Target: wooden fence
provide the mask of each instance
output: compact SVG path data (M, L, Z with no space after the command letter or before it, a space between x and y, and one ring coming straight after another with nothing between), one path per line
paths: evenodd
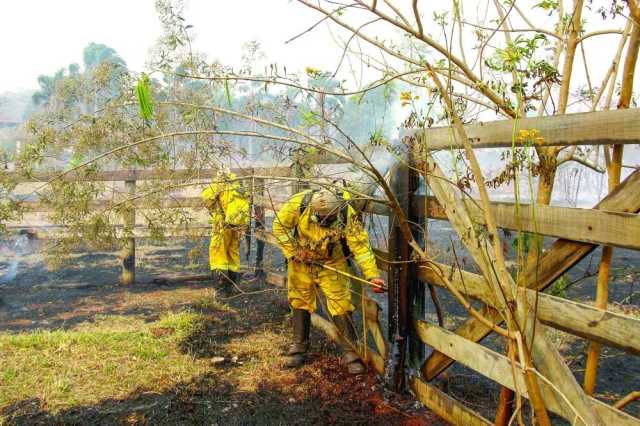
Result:
M506 389L516 390L528 398L525 366L479 343L493 331L472 316L452 331L425 319L426 285L446 288L442 276L447 276L457 291L482 303L482 315L497 325L501 323L498 301L483 276L444 264L425 266L412 261L411 253L388 208L380 205L369 205L368 212L390 217L388 252L377 250L378 266L388 274L388 319L386 339L380 321L381 307L361 290L359 306L362 311L362 342L354 342L363 358L393 386L410 388L419 400L448 422L464 425L494 424L430 383L456 362L494 381ZM541 255L538 264L523 272L520 280L541 329L549 327L595 342L624 350L631 356L640 355L640 319L544 293L545 289L601 244L640 250L640 169L636 171L590 210L561 207L495 202L491 205L498 227L540 234L557 238ZM637 109L525 119L516 122L516 129L537 129L544 138L546 145L640 144L640 114ZM586 394L577 383L565 362L558 355L536 360L549 379L540 381L542 398L547 409L573 423L620 425L639 425L640 420L623 412L620 408L639 394L633 389L626 400L614 405L608 405ZM423 224L427 219L454 220L446 200L416 195L416 174L406 166L396 168L391 184L405 214L414 224ZM266 230L265 211L280 207L264 194L267 180L271 177L290 177L292 168L244 169L236 172L251 177L257 245L256 270L262 270L264 243L275 242ZM514 129L512 120L481 125L477 124L466 126L475 147L504 147L512 145ZM97 174L95 180L118 180L128 182L127 189L134 195L136 179L188 178L188 172L117 171ZM133 227L135 208L145 208L144 202L136 202L123 226L133 232L123 254L123 279L132 281L134 272L135 236L144 236L144 230ZM450 143L450 128L421 130L421 141L429 141L429 149L461 148ZM162 205L167 208L202 208L200 198L168 198ZM312 323L337 342L343 339L330 321L319 315L313 315ZM484 217L479 207L467 202L472 221L482 224ZM285 278L266 270L268 283L285 286ZM24 207L31 211L47 211L40 202L25 202ZM203 223L189 235L209 233ZM31 181L48 181L53 175L39 175ZM211 177L215 171L204 171L197 178ZM426 358L425 345L433 350ZM422 144L416 150L422 154L425 148ZM557 354L557 350L549 348L549 354ZM103 202L96 201L95 208L102 206ZM73 174L64 177L73 181Z

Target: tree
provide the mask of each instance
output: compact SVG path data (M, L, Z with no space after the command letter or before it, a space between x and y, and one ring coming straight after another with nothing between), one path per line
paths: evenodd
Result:
M32 96L32 100L35 105L47 105L50 99L54 93L56 88L56 84L65 77L66 71L63 67L51 76L44 75L40 75L37 79L39 87L39 90L35 92Z
M106 62L126 68L126 63L117 53L114 48L99 43L91 42L83 49L83 59L85 70L91 70Z

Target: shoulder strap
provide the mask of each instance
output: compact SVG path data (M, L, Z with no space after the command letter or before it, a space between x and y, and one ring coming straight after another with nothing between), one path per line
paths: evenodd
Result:
M293 239L297 239L299 233L298 230L298 226L299 220L303 213L305 212L309 205L314 194L318 190L310 190L305 193L305 194L303 198L299 207L299 213L298 222L295 226L293 232Z
M344 197L344 191L338 191L337 194L343 202L343 206L340 210L338 214L338 219L345 229L348 223L348 218L349 200ZM350 250L344 233L343 232L340 238L340 243L342 250L343 254L349 263L352 256L351 250ZM329 256L332 256L334 248L333 242L329 247Z
M314 194L318 190L310 190L305 193L305 194L301 202L299 209L299 215L301 216L308 207Z
M338 218L345 227L347 225L348 217L349 200L344 197L344 191L340 191L336 194L342 199L340 200L344 203L338 214Z

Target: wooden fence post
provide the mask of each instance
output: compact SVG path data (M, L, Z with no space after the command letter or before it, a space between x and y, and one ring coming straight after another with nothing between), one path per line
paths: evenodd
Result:
M255 186L255 181L253 177L254 172L253 169L250 169L252 177L251 180L242 180L240 184L242 188L244 194L249 200L249 223L247 227L244 231L245 245L245 254L247 265L249 264L251 254L252 234L251 224L252 218L252 213L255 200L254 198Z
M258 235L264 232L265 226L265 208L261 203L264 199L265 180L261 178L254 179L254 199L259 199L260 203L254 203L255 230L255 234ZM265 243L262 238L256 238L255 276L264 276L265 272L263 268L263 260Z
M303 171L297 159L293 166L292 165L293 171L293 177L297 178L301 178L304 177ZM305 189L304 185L299 181L294 181L292 184L292 195L293 195L302 191Z
M136 217L135 208L132 206L123 212L124 245L122 249L121 256L122 273L121 278L121 284L128 285L135 283L135 240L133 232L135 227ZM135 197L136 187L136 180L126 180L125 185L126 194L131 198Z
M389 260L399 262L388 267L388 304L389 308L388 331L388 338L390 342L390 349L385 368L385 382L395 390L400 391L405 388L405 367L407 347L407 342L410 330L410 299L409 288L410 270L408 262L410 251L407 242L403 239L397 216L389 216ZM409 207L409 178L408 167L398 164L392 171L390 182L391 188L396 195L403 211L408 215Z
M413 233L420 243L426 244L426 241L421 233L421 224L426 221L426 214L420 218L418 214L418 201L414 195L419 186L420 176L412 167L408 167L406 172L408 184L406 190L406 211ZM424 282L418 280L418 274L417 265L414 261L407 265L408 269L407 285L412 318L421 320L424 319L426 308L426 287ZM418 372L423 362L425 355L425 345L414 330L412 319L409 319L410 335L409 343L410 363L412 368ZM409 252L410 250L407 243L403 242ZM410 163L413 167L413 162L410 157Z

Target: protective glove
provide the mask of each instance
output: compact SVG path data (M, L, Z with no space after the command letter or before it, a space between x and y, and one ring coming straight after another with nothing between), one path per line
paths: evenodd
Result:
M305 264L309 264L313 263L314 259L312 254L308 251L305 250L301 250L292 257L293 260L297 262Z
M386 288L385 290L384 286L385 283L383 279L379 277L370 280L370 281L373 285L372 287L374 292L380 294L386 292Z

